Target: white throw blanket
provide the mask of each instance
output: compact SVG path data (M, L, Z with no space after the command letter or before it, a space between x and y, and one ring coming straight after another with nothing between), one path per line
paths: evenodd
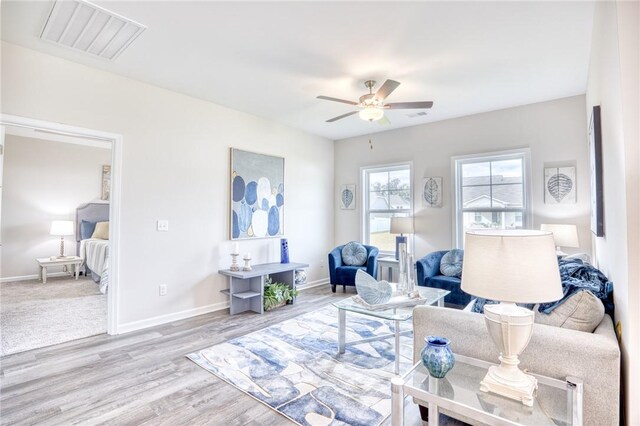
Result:
M80 246L80 256L84 261L87 267L96 274L100 276L100 290L102 293L106 293L108 285L108 275L107 271L109 262L108 259L108 251L109 241L100 239L91 238L91 239L82 240Z

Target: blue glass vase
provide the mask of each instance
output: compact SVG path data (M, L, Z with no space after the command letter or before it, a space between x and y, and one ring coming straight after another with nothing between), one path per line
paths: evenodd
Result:
M449 339L438 336L427 336L425 339L425 345L421 352L421 359L423 364L428 371L430 375L436 378L444 378L447 373L452 369L455 363L455 358L453 352L451 351Z
M289 253L288 240L282 237L281 242L281 264L285 264L289 263Z

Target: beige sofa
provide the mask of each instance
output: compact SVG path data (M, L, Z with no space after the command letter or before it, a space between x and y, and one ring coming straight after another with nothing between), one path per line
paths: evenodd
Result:
M589 333L535 323L532 338L528 346L520 357L521 367L535 373L562 380L569 376L581 378L584 382L584 401L583 406L584 424L590 426L619 425L620 353L611 318L606 314L593 333ZM451 309L428 306L421 306L414 309L413 321L414 331L414 359L416 363L420 358L420 351L424 345L424 337L430 335L439 335L450 339L452 349L455 353L497 363L499 352L489 336L485 324L483 315L475 313Z

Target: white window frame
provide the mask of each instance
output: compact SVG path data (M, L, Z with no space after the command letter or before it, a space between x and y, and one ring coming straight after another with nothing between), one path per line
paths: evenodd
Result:
M415 189L413 182L413 164L411 161L403 162L370 166L364 166L360 168L361 186L362 213L360 219L360 228L361 240L363 244L370 245L369 236L369 217L370 213L397 213L399 212L408 213L408 216L413 216L414 207L413 202L414 198L413 194ZM371 173L395 171L404 169L409 168L410 190L410 194L409 209L370 210L369 189L369 176ZM380 250L380 253L384 255L395 254L395 251ZM411 234L410 238L414 238Z
M454 182L452 190L452 198L455 202L453 214L453 240L457 248L463 248L464 244L463 216L461 182L462 165L471 163L497 161L513 159L523 159L523 209L487 209L488 212L522 211L523 215L523 229L529 229L532 225L532 198L531 177L530 148L521 148L511 150L489 152L452 157L452 182Z

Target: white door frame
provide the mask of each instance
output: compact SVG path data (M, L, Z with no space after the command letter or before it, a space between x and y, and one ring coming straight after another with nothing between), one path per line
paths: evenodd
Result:
M4 126L13 126L33 129L54 134L70 136L107 142L111 143L112 150L111 171L111 190L110 199L109 280L107 319L107 333L112 335L118 333L119 313L118 305L119 297L120 235L120 215L121 197L123 136L119 134L106 132L58 123L6 114L0 114L0 124L2 128L0 135L4 135Z

